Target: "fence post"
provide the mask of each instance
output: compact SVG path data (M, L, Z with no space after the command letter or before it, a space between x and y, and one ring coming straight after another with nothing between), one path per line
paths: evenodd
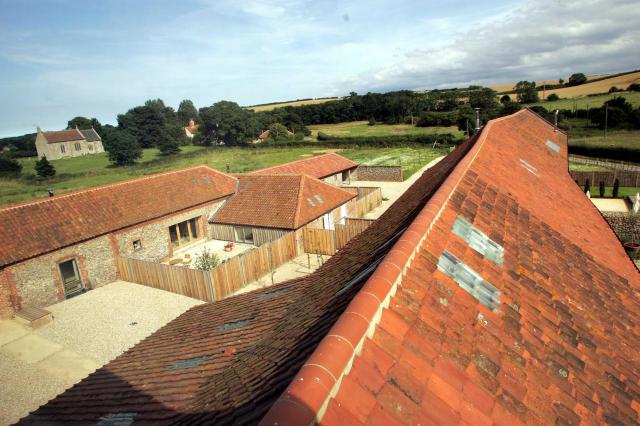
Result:
M272 286L274 283L274 271L273 262L272 247L270 243L268 249L269 258L269 262L271 281Z
M240 255L239 257L238 255L240 267L243 284L243 287L247 285L248 284L246 276L245 267L243 257L244 259L244 255Z
M211 301L217 301L218 299L215 291L215 287L214 287L212 282L211 271L202 271L204 272L205 280L213 300Z

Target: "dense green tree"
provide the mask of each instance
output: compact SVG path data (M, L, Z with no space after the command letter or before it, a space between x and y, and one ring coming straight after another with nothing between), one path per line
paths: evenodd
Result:
M587 81L587 77L582 73L573 73L569 78L567 86L574 86L586 83Z
M535 82L521 81L516 84L515 89L516 93L518 102L523 103L532 103L539 101L538 91L537 93L536 88Z
M500 103L503 104L510 102L511 102L511 97L509 95L505 94L500 99Z
M499 116L503 116L512 114L520 110L522 107L519 103L515 102L504 102L502 106L498 113Z
M181 101L178 108L177 113L178 118L181 124L186 126L190 120L196 121L198 117L198 111L191 100L187 99Z
M275 141L279 141L289 139L291 136L289 131L286 126L280 123L273 123L268 127L269 133L269 138Z
M10 151L12 157L32 157L37 155L35 144L36 133L13 137L9 137L0 139L0 150L6 150Z
M600 128L604 128L606 123L606 128L630 127L634 127L634 115L633 106L623 97L619 96L611 99L605 102L602 107L590 110L590 114L589 115L592 122Z
M547 97L547 101L556 101L560 99L560 98L557 94L553 93Z
M95 118L90 118L78 116L68 121L67 129L72 129L76 128L83 129L88 129L92 128L101 135L102 127L100 122Z
M0 175L20 174L22 169L22 165L16 160L5 153L6 154L0 154Z
M605 195L605 183L604 181L600 181L599 184L599 193L600 197L604 197Z
M482 88L477 90L472 91L469 96L469 103L472 108L479 108L482 110L494 111L494 110L498 109L499 105L496 95L496 91L492 89L488 88Z
M201 124L199 131L202 135L201 139L203 144L223 143L228 146L243 145L251 141L257 137L260 131L260 128L254 115L253 111L242 108L236 103L228 101L220 101L209 107L201 108L199 114Z
M614 181L613 185L612 194L613 197L616 198L618 197L620 184L618 177Z
M563 84L564 86L564 81L565 83L564 79L560 78L558 81L558 84L562 86Z
M116 165L120 166L133 165L138 159L142 157L142 148L136 139L128 132L120 129L116 129L111 132L107 140L103 140L104 147L107 152L109 161Z
M162 112L157 103L151 105L139 106L131 109L125 114L118 115L118 123L120 128L130 133L143 148L147 148L156 146L161 142L164 135L165 125L166 121Z
M633 83L629 85L626 90L629 91L631 91L640 92L640 83Z
M35 164L35 170L38 176L44 178L48 178L54 176L56 173L55 167L51 164L45 156L42 156Z
M163 136L158 143L158 147L162 155L171 155L176 154L180 152L180 146L186 144L187 138L185 134L182 126L175 125L171 125L166 128L165 127Z

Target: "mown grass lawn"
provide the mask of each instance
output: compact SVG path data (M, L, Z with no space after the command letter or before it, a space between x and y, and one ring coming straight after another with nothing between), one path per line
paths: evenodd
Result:
M241 173L309 157L326 151L321 147L276 147L254 148L198 147L188 146L183 148L180 154L168 157L161 157L157 149L145 149L144 154L139 164L129 167L112 167L105 154L101 154L51 161L57 171L56 177L48 180L41 180L36 177L34 169L36 158L22 159L23 171L20 178L0 178L0 205L26 201L47 196L47 188L53 188L56 194L120 181L150 174L200 165L206 165L221 171L227 171L227 164L231 173ZM340 154L359 162L375 162L396 165L401 161L405 178L442 153L428 148L368 148L342 150Z
M635 196L639 191L640 193L640 188L630 187L619 187L618 197ZM592 186L590 189L591 197L600 197L599 186ZM611 187L605 187L605 191L604 196L607 197L613 197L613 192L612 194L613 188Z
M382 124L378 124L370 126L367 121L357 121L353 122L308 126L312 133L311 138L316 140L318 132L323 132L331 136L338 137L388 136L399 135L418 135L441 134L449 133L459 137L464 137L464 132L459 131L457 126L445 127L416 127L409 124L396 124L392 125Z

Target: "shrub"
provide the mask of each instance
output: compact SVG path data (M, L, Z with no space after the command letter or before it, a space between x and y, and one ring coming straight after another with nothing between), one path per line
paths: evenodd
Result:
M620 92L623 90L615 86L613 86L609 89L608 93L613 93Z
M505 94L500 99L500 103L504 104L512 102L511 101L511 99L509 95Z
M604 181L600 181L599 184L599 191L600 197L604 197L605 195L605 185Z
M614 181L612 193L613 198L617 198L619 193L619 189L620 183L618 178L617 177Z
M587 77L582 73L574 73L569 77L568 86L574 86L583 84L587 82Z
M640 83L633 83L627 87L627 91L631 91L640 92Z
M218 257L215 253L211 253L205 246L201 252L196 258L194 264L194 268L203 271L209 271L213 269L219 265L220 261Z
M319 131L317 137L318 140L320 140L324 141L332 139L333 138L329 135L321 131Z
M547 101L556 101L560 99L560 98L557 94L553 93L547 97Z
M116 130L105 143L104 147L108 154L108 160L118 166L133 165L142 155L142 149L140 145L130 133L122 130Z
M41 159L36 162L35 168L37 175L43 178L48 178L54 176L56 173L55 167L49 162L45 156L42 156Z
M376 121L373 117L369 119L368 124L369 126L373 126L376 125Z
M5 154L1 154L0 157L0 175L20 174L22 169L22 165L16 160L12 158Z
M590 180L588 179L586 179L584 186L584 191L586 194L589 190L590 192Z

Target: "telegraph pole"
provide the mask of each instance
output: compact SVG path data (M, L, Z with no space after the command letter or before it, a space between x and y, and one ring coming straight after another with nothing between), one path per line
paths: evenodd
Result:
M608 105L606 102L605 107L605 121L604 136L605 140L607 137L608 119Z

